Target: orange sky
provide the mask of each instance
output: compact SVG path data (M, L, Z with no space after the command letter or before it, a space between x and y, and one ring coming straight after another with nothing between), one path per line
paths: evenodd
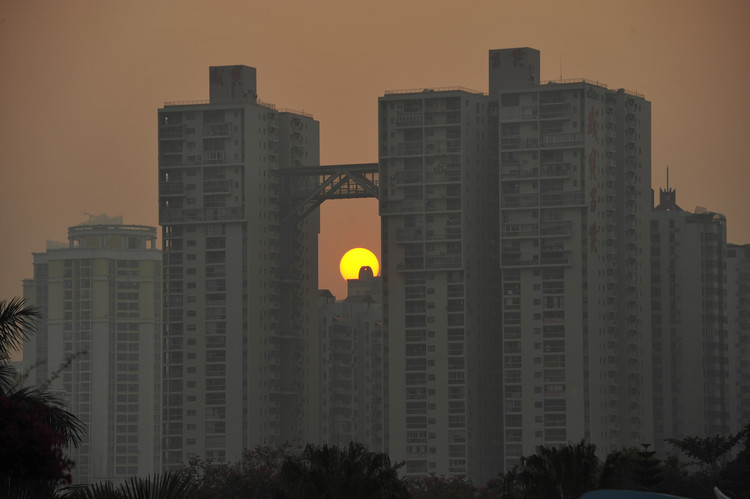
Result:
M46 239L65 240L67 227L85 220L82 212L124 215L126 223L157 225L157 155L156 110L166 101L208 98L208 65L246 64L258 68L259 97L265 101L313 113L321 124L321 161L325 164L377 161L377 99L385 90L459 85L487 91L487 51L493 48L529 46L542 50L542 80L562 76L589 78L643 93L653 104L653 184L663 187L667 163L670 167L670 184L678 189L678 204L692 211L697 204L727 215L730 242L750 243L748 153L750 102L748 58L750 9L746 1L570 1L498 0L490 1L342 0L216 1L173 0L141 1L7 0L0 2L0 262L0 299L22 294L21 279L32 276L32 251L44 251ZM343 299L346 287L338 272L338 259L349 247L364 246L379 254L379 225L376 200L327 202L322 209L320 285Z

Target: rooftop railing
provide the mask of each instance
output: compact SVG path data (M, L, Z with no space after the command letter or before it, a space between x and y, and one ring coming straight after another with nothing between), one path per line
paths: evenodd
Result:
M312 114L302 111L289 108L280 108L277 112L284 113L289 113L294 114L313 119L314 117Z
M573 78L571 79L565 79L549 80L541 82L541 85L569 84L576 83L584 83L601 87L605 89L609 89L606 84L597 80L591 80L584 78ZM644 98L644 94L642 94L636 91L632 91L622 88L621 88L616 91L621 91L625 94L640 98Z
M459 86L450 86L446 87L426 88L421 88L397 90L386 90L384 95L389 96L389 95L412 94L446 92L453 92L457 91L469 93L477 95L488 95L486 93L465 87Z

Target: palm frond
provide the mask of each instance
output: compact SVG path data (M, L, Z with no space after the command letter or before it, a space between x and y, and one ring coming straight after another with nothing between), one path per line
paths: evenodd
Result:
M60 490L58 494L60 498L65 499L124 499L125 497L122 492L118 489L110 482L103 482L87 485L79 485L67 487Z
M7 357L12 350L16 350L22 347L24 340L30 336L36 329L36 322L39 317L39 312L37 308L32 306L27 306L25 298L16 297L9 300L0 300L0 358Z
M16 370L16 369L6 363L0 361L0 395L5 395L15 390L21 383L21 376Z
M73 414L64 409L64 405L58 397L37 388L29 387L25 387L10 393L7 397L14 401L27 404L35 408L38 412L42 421L46 423L53 429L62 435L68 445L79 446L86 432L86 427L83 422Z
M195 489L190 476L182 473L167 473L151 476L144 478L133 477L119 486L119 490L127 499L151 499L155 498L164 499L188 499L193 495Z

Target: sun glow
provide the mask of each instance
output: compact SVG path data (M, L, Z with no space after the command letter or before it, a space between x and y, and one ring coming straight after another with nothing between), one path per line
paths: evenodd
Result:
M353 248L345 253L341 259L340 264L340 270L341 274L344 279L358 279L359 273L361 267L368 266L372 269L373 276L377 276L379 271L379 263L377 258L374 253L364 248Z

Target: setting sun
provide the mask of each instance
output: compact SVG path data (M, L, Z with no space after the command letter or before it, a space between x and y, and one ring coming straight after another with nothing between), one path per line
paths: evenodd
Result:
M359 275L359 271L363 266L367 266L371 267L374 276L378 276L379 266L378 260L374 253L364 248L353 248L345 253L341 259L340 264L340 270L341 274L344 279L357 279Z

